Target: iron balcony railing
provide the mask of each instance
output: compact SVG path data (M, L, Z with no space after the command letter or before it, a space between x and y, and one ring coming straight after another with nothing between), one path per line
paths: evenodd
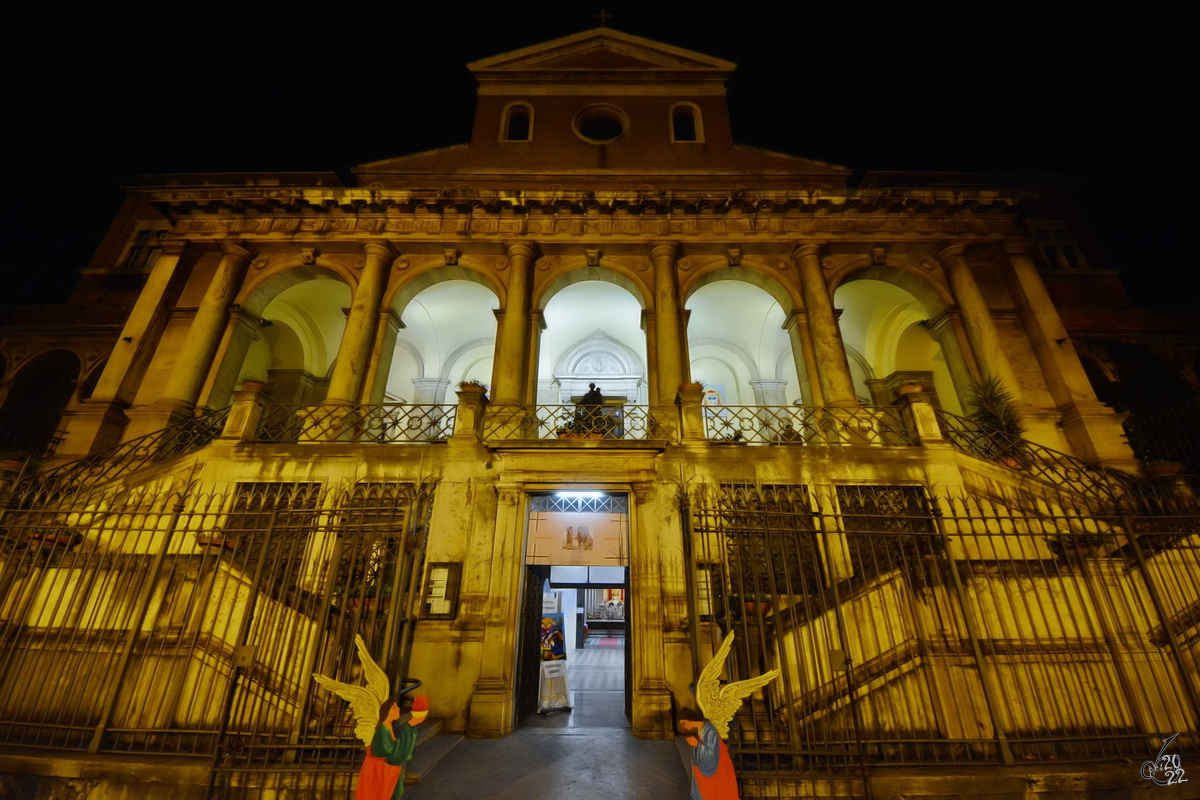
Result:
M668 418L664 414L674 413L674 409L660 410L646 405L620 405L592 406L572 405L490 406L485 413L483 436L485 441L508 440L542 440L555 439L578 440L650 440L668 438L665 423Z
M457 406L444 404L393 404L339 406L329 405L286 405L268 406L263 413L253 440L258 443L340 442L388 444L444 441L453 434Z
M942 410L936 410L942 434L957 449L984 460L993 461L1020 472L1033 479L1051 486L1084 495L1111 501L1144 494L1144 486L1140 480L1123 472L1088 463L1076 457L1021 438L983 428L970 420Z
M229 412L228 407L203 413L158 431L126 441L112 448L89 455L46 471L27 476L24 483L36 483L40 490L53 492L81 488L94 488L181 455L201 449L220 436Z
M831 408L792 405L788 406L731 406L707 407L703 409L706 439L715 443L763 444L830 446L866 445L873 446L911 446L913 441L899 408L862 406Z

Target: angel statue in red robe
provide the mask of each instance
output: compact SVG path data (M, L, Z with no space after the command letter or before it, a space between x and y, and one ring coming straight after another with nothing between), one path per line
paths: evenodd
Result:
M740 796L735 772L724 741L728 736L730 723L745 698L777 677L780 670L773 670L748 680L720 686L720 675L734 639L734 632L730 631L716 654L702 671L694 690L701 713L686 709L680 712L680 726L685 734L685 740L693 749L690 800L739 800Z
M423 722L428 713L428 702L425 696L415 697L410 713L402 714L400 704L391 697L390 683L385 672L372 658L361 636L356 635L355 641L366 682L366 687L343 683L315 673L314 679L322 686L348 701L356 721L355 734L368 748L356 785L355 800L398 800L404 794L404 768L412 758L417 739L416 726Z

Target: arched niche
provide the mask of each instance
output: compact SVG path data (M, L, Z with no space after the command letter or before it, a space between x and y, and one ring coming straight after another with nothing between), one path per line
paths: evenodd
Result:
M646 371L644 362L636 351L618 341L602 330L598 329L568 349L558 358L553 368L553 377L558 388L559 402L568 403L587 392L590 383L595 383L606 396L626 397L630 402L646 402Z
M750 259L743 259L744 266L739 267L725 266L717 266L701 270L689 278L685 279L682 287L685 306L693 295L701 289L714 283L725 281L741 282L754 286L770 295L786 313L802 307L802 303L791 293L790 289L769 275L757 268L757 263Z
M603 268L584 268L558 276L543 295L544 304L542 313L545 329L540 332L535 394L539 403L556 404L584 394L589 382L596 382L607 397L623 397L630 403L646 403L649 393L645 331L641 327L643 298L628 280L620 280L620 274ZM578 275L597 275L593 280L574 280Z
M553 271L535 293L532 308L544 310L557 294L570 286L586 282L597 282L608 283L621 288L634 298L642 310L649 309L648 298L652 294L649 288L631 273L626 271L621 267L601 258L599 266L591 267L583 265L583 259L569 259L563 268Z
M723 403L730 405L787 405L803 400L797 366L799 362L784 324L792 308L790 295L776 282L760 275L748 280L740 267L709 272L693 283L687 295L688 325L687 333L691 372L694 378L713 388Z
M875 404L890 404L895 398L893 384L905 379L933 380L932 390L937 403L951 412L963 413L970 390L971 379L947 311L947 297L940 292L936 283L909 270L886 265L871 265L842 274L834 290L834 305L841 310L839 325L851 366L857 394Z
M496 298L497 305L503 305L504 288L491 274L476 269L464 263L468 259L462 258L459 265L450 265L434 267L405 276L402 281L390 287L388 295L384 298L384 305L392 310L399 319L403 319L408 305L414 297L433 286L452 281L464 281L476 284L485 288Z
M346 322L346 314L352 302L352 283L328 261L319 260L315 265L300 264L275 272L248 289L241 312L235 313L221 365L213 377L205 405L212 409L227 406L234 390L246 381L267 382L269 399L280 404L311 404L323 400L328 384L327 378L339 349Z
M419 280L408 285L412 294L398 293L392 305L401 325L394 332L393 345L381 347L381 359L372 396L391 402L434 404L446 402L453 388L465 379L490 383L495 345L499 299L492 287L473 272L448 268L435 271L441 280Z
M42 354L20 368L12 378L11 386L0 409L0 448L9 453L42 453L59 429L62 415L76 392L82 366L80 358L73 351L57 349Z

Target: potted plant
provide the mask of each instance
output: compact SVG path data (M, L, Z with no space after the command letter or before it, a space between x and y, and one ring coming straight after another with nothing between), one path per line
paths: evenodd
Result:
M473 379L468 379L459 383L459 390L462 391L484 393L488 392L488 386L480 381Z
M48 529L36 529L28 534L30 544L39 544L49 548L60 549L68 552L76 547L83 539L82 534L77 531L64 528L52 528Z
M982 435L978 444L984 456L1015 469L1023 468L1027 454L1027 447L1023 437L1025 429L1012 396L995 376L988 376L973 386L970 395L972 410L967 418L975 424Z
M226 536L223 531L217 530L212 532L197 532L195 535L195 540L198 545L205 548L209 548L216 553L222 550L236 550L241 546L242 542L241 537Z

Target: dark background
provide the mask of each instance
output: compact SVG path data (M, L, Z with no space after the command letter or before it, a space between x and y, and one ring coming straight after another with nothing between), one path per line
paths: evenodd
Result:
M740 65L729 93L735 136L740 142L852 167L857 179L868 170L1054 173L1068 178L1105 252L1139 304L1184 303L1200 294L1200 277L1184 251L1197 129L1197 26L1182 5L1017 3L684 2L604 0L619 30L735 61ZM336 170L349 182L349 166L467 140L474 92L464 63L594 27L598 2L512 3L180 4L173 7L135 3L83 11L66 4L42 5L33 17L9 19L3 58L5 127L1 304L64 302L123 199L116 185L126 175L161 172Z

